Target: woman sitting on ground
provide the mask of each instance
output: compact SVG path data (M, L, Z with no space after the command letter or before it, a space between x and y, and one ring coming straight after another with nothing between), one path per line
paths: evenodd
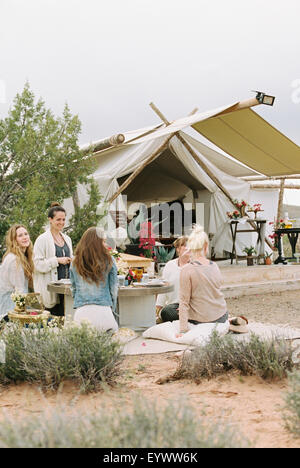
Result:
M8 320L7 316L8 312L13 310L15 306L11 298L12 292L28 293L29 288L32 289L32 277L34 269L33 258L33 247L26 227L20 224L14 224L8 231L6 235L6 253L4 254L2 263L0 266L0 319Z
M75 257L70 268L70 277L72 285L72 292L74 299L74 307L76 310L74 317L74 321L78 323L84 320L88 320L92 324L98 329L107 330L111 329L116 332L118 325L114 317L113 313L116 309L118 292L118 281L116 264L105 243L105 237L103 232L99 229L95 227L90 227L83 235L77 246L75 253Z
M168 282L174 286L173 291L163 294L158 294L156 302L156 307L157 323L170 321L174 320L178 320L179 296L179 285L180 271L185 264L189 262L190 258L189 251L186 246L188 236L181 236L175 240L174 244L178 258L169 261L165 266L163 272L162 279Z
M208 237L201 226L195 225L188 239L187 246L190 250L191 258L190 263L184 266L180 273L180 287L179 310L180 331L179 338L184 333L188 331L188 322L195 324L206 323L225 323L228 319L227 305L223 294L221 290L222 278L219 268L217 264L207 259L209 244Z

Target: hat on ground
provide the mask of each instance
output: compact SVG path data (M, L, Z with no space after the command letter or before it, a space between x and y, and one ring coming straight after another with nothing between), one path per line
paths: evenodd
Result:
M237 316L239 317L235 317L229 318L229 330L235 333L248 333L249 331L248 325L248 321L246 317L242 316Z

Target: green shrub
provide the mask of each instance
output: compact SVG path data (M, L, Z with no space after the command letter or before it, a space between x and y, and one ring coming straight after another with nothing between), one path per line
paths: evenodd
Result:
M264 340L255 334L251 334L248 340L236 340L231 336L220 337L217 333L214 333L207 344L203 346L195 348L192 352L185 353L181 362L173 377L174 378L191 378L195 380L202 378L210 378L230 370L237 370L243 375L257 375L265 379L280 379L286 376L288 371L292 370L293 366L291 345L285 340L278 340L274 338L269 340Z
M288 378L290 386L290 389L285 398L286 405L285 408L284 418L287 429L291 431L296 437L300 437L300 370L292 372L294 373L289 374Z
M69 416L65 410L55 410L49 417L49 412L35 417L25 418L17 422L6 417L0 425L0 447L29 448L90 448L94 447L109 448L223 448L245 447L249 445L248 441L239 435L233 426L223 424L219 419L216 425L203 414L200 418L195 415L195 410L181 402L174 403L168 402L164 409L159 409L153 402L142 400L140 396L132 400L131 407L120 404L118 409L103 408L91 414L73 413Z
M36 382L44 388L57 388L62 381L69 379L74 380L81 385L81 390L86 392L96 390L101 382L113 383L118 372L118 365L121 360L121 349L119 344L113 340L110 333L100 332L95 328L85 324L78 326L74 324L64 328L42 328L35 326L24 328L14 324L8 324L1 336L6 346L6 359L4 364L0 364L0 383L5 384L23 381Z

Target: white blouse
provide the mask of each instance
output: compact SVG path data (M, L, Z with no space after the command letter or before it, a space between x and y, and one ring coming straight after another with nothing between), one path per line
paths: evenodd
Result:
M13 253L9 253L4 259L0 267L0 319L4 316L11 310L13 310L15 305L11 299L11 294L16 291L21 292L28 293L28 280L25 275L22 267L17 261L17 257Z

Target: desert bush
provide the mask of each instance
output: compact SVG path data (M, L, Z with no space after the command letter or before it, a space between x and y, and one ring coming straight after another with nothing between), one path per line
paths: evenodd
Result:
M96 390L101 382L113 383L118 372L118 365L121 360L121 349L119 344L113 340L111 334L106 332L101 332L85 323L79 326L73 325L64 328L31 326L24 328L14 324L8 324L1 336L6 346L6 355L5 363L0 364L0 383L5 384L22 381L35 382L39 384L44 388L57 388L62 381L69 379L74 380L79 384L82 391L86 392Z
M217 424L206 418L204 413L200 418L196 416L195 411L184 402L168 402L163 409L159 409L155 403L145 400L138 396L133 399L130 406L120 404L118 409L101 408L94 414L73 413L68 415L66 410L55 410L50 414L44 414L16 421L6 416L0 424L0 448L8 447L21 448L133 448L236 448L249 446L248 441L231 425L223 423L219 420Z
M285 340L272 339L264 340L255 334L251 334L248 340L234 340L232 336L220 337L217 333L213 333L206 345L196 348L191 352L184 354L181 362L175 373L174 378L190 378L196 380L203 378L210 378L230 370L237 370L243 375L257 375L265 379L280 379L287 376L287 372L293 369L292 352L290 344Z
M300 372L299 370L289 374L288 378L289 384L289 390L285 397L285 401L286 405L284 409L283 417L285 422L286 428L292 432L296 437L300 437Z

